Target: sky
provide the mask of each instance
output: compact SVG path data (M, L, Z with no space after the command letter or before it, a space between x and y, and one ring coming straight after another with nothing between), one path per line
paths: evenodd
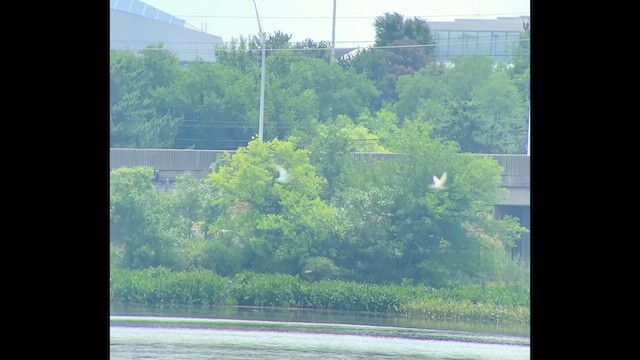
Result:
M452 21L456 18L463 19L494 19L498 17L515 17L523 15L530 16L530 0L357 0L336 0L336 14L335 33L336 47L367 46L374 42L375 34L373 24L377 16L381 16L386 12L396 12L407 18L418 17L428 21ZM250 0L143 0L141 1L184 20L192 26L222 38L224 42L259 33L254 2ZM315 41L331 41L332 36L334 0L255 0L258 10L263 31L269 34L278 31L292 35L291 41L296 42L311 39Z

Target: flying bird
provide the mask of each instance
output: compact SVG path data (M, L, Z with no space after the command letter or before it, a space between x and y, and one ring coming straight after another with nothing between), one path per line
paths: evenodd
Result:
M439 179L438 177L434 175L433 178L433 184L430 185L430 188L435 189L445 189L445 187L444 185L447 179L447 173L445 172L444 171L442 175Z
M287 170L282 167L278 165L276 165L276 167L279 173L279 177L275 179L276 182L283 183L287 183L290 181L291 177Z

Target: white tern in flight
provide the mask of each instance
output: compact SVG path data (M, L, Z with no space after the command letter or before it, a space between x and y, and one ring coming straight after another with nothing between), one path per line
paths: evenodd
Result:
M444 185L447 179L447 173L445 172L444 171L442 175L439 179L437 176L433 176L433 184L430 185L430 188L435 189L444 189L445 187Z
M287 183L290 181L291 177L286 169L278 165L276 165L276 167L279 173L279 177L275 179L276 182L283 183Z

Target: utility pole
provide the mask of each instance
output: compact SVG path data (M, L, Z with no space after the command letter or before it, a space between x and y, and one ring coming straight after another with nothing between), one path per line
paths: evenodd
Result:
M257 7L255 0L252 0L254 4L260 35L262 46L261 78L260 103L259 124L259 128L258 137L261 142L263 139L264 109L265 85L266 46L266 35L262 29Z
M530 124L531 126L531 118L530 111L529 109L528 125L528 129L527 150L527 155L529 155L531 154L530 147L530 135L531 129Z
M333 63L335 59L335 36L336 16L336 0L333 0L333 13L332 32L331 51L331 55L330 62Z
M528 125L527 136L527 155L531 155L530 147L530 143L531 121L530 106L531 108L530 100L530 96L528 95L527 97L529 101ZM530 19L528 18L524 18L523 16L523 28L525 32L529 35L529 40L530 38Z

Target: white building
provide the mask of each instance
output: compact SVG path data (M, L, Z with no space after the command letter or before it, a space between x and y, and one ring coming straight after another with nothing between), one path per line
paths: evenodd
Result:
M446 22L427 21L436 45L436 56L439 61L446 62L459 55L481 55L493 57L496 62L508 62L511 56L511 48L519 42L525 26L529 26L529 15L519 17L499 17L495 19L458 19Z
M222 38L197 29L182 20L138 0L110 0L110 48L140 51L151 45L165 44L165 48L175 53L181 62L189 62L197 59L210 62L215 61L215 52L214 48L216 44L222 42Z

